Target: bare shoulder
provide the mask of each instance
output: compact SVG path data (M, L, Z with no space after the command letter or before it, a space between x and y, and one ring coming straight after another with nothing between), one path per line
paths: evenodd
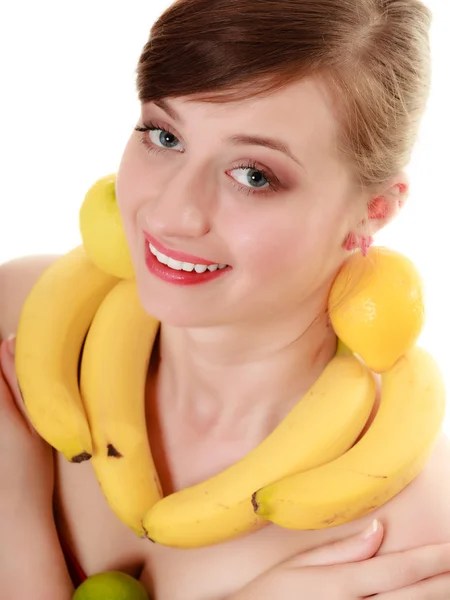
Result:
M414 481L399 495L377 512L378 516L385 526L386 536L379 553L396 552L423 545L450 542L450 442L446 435L442 434L439 438L432 454L424 469Z
M60 256L56 254L54 255L46 255L26 256L13 259L0 265L0 340L4 339L9 335L16 332L18 322L22 306L27 296L34 285L46 268L49 266Z

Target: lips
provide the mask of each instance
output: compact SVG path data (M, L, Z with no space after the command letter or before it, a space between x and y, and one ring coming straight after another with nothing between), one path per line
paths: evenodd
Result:
M177 261L185 263L192 263L196 265L205 265L207 266L215 264L220 264L219 261L214 262L198 256L192 255L179 251L172 250L166 247L160 242L155 238L146 232L144 232L145 239L160 252L165 255Z
M189 286L207 283L219 278L230 271L230 267L218 268L210 270L215 263L211 263L208 268L205 264L201 265L197 264L196 267L200 266L202 269L202 273L195 270L190 271L174 269L167 265L160 262L150 249L151 243L145 239L144 244L144 249L145 261L147 268L152 275L166 282L183 286Z

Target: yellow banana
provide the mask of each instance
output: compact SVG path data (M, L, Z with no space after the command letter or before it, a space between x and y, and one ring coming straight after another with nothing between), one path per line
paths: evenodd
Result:
M114 287L102 303L94 318L86 338L81 362L80 385L82 399L86 409L93 439L94 450L92 464L105 498L119 519L140 535L144 535L141 523L143 515L162 495L159 481L148 441L145 412L145 384L152 346L160 324L145 312L140 302L135 280L123 280Z
M48 267L29 293L22 309L18 326L16 345L16 367L18 382L22 393L27 414L38 433L52 446L60 452L71 462L81 462L90 458L92 453L91 437L78 386L78 371L81 348L90 323L98 307L105 296L118 280L98 269L87 256L81 245L61 257Z
M283 527L294 529L319 529L342 524L363 516L383 505L406 487L417 475L428 460L440 431L445 413L445 384L438 366L430 354L419 346L415 346L399 359L391 369L382 375L382 394L380 406L373 422L361 440L346 453L330 463L289 477L258 490L254 495L253 501L257 514Z
M299 403L263 442L242 459L222 472L204 482L171 494L155 504L145 516L143 523L148 537L157 543L180 548L193 548L222 542L256 530L266 525L267 521L254 514L251 499L255 489L293 473L326 463L345 452L355 442L367 421L374 404L376 392L375 380L370 370L354 356L342 356L336 355Z

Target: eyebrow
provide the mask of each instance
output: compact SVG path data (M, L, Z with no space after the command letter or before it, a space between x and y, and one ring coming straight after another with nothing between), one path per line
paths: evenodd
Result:
M230 137L228 141L235 145L243 144L260 146L275 150L283 153L300 166L300 167L305 168L303 164L297 159L290 149L287 144L280 140L272 138L252 135L237 134ZM164 99L158 99L153 101L154 104L165 112L174 120L183 123L183 120L177 111Z

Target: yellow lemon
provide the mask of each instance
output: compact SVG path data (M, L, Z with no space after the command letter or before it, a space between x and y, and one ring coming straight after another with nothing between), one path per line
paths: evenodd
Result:
M93 575L86 579L76 590L72 600L149 600L148 596L145 589L141 583L132 577L124 573L116 571L111 571Z
M343 265L334 282L329 296L328 307L331 323L338 338L365 362L367 366L377 373L382 373L391 368L399 358L415 345L424 325L424 290L421 277L410 258L388 248L373 246L365 257L359 252L352 255Z
M85 251L97 267L107 273L122 279L133 279L135 275L119 209L117 204L115 191L116 175L112 174L100 179L89 189L85 197L79 213L79 227Z

